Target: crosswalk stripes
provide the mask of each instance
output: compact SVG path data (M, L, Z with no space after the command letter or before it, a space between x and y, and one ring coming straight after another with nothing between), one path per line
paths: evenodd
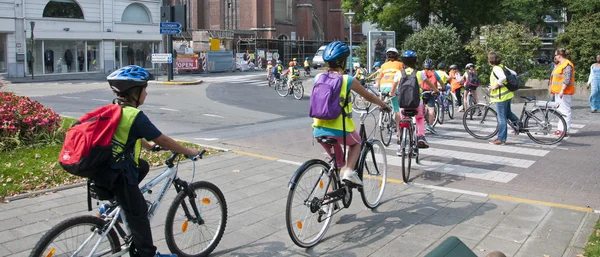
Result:
M556 149L559 144L550 146L543 146L535 143L522 133L518 136L510 134L508 138L508 144L501 146L488 144L488 140L477 140L466 132L462 124L462 119L447 120L444 124L436 126L437 135L426 134L431 148L420 150L420 165L413 160L412 166L414 170L429 171L450 175L501 183L508 183L519 175L517 173L502 170L515 170L519 172L525 172L540 159ZM395 143L397 139L395 134L391 143L386 149L388 165L395 169L399 168L402 164L402 159L395 154L397 147ZM586 126L582 124L572 124L572 134ZM379 133L375 134L379 137Z

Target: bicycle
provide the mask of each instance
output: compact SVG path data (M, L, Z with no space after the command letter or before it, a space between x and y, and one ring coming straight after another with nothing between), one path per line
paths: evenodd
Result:
M439 119L438 111L440 107L438 102L436 101L435 96L432 91L424 91L421 93L421 97L422 96L426 94L429 94L433 97L427 100L435 101L433 110L434 114L433 116L434 118L433 122L429 122L429 109L426 103L425 104L425 99L423 99L423 114L425 118L425 121L427 125L431 125L431 127L435 127L438 123Z
M287 86L287 80L288 80L287 76L283 76L282 78L278 79L276 83L274 88L278 95L282 97L286 97L289 93L289 89Z
M359 112L364 111L370 109L372 103L366 100L365 98L358 94L353 91L351 92L352 96L352 103L353 103L352 107L355 112ZM368 91L377 96L379 96L378 92L372 88L373 86L373 82L371 81L366 83L362 86Z
M445 91L440 91L440 95L437 96L436 101L439 107L439 111L437 112L439 124L443 124L445 115L447 113L450 119L453 119L454 115L454 103L451 94L449 94L444 90Z
M385 146L389 146L391 142L392 137L394 133L397 133L397 128L396 124L395 113L391 112L380 112L378 122L381 140L381 141ZM391 107L390 99L391 99L390 95L387 91L386 93L382 93L382 100L386 103Z
M267 78L269 88L270 86L271 88L271 86L276 84L277 82L277 80L274 75L270 73Z
M402 165L402 177L404 182L407 183L409 182L411 169L412 165L412 158L415 158L416 163L420 163L419 156L419 151L417 139L417 134L416 125L412 118L419 112L415 109L410 110L401 110L402 114L407 117L401 119L399 123L401 131L400 141Z
M558 135L554 135L555 127L560 122L566 128L566 123L562 115L555 109L559 107L555 102L541 101L536 101L536 96L520 96L526 101L523 106L518 122L507 122L510 127L514 129L516 135L522 133L526 133L531 140L539 144L550 145L558 143L567 135L564 131ZM481 103L469 107L463 116L463 126L470 135L477 139L489 139L497 135L499 129L497 113L491 106L489 102L485 104ZM533 109L528 111L527 105L535 101ZM481 115L474 116L475 111L481 112ZM480 128L476 128L479 124Z
M303 73L305 77L310 77L311 75L310 67L304 67L304 73Z
M288 185L289 191L286 207L286 224L288 232L293 242L300 247L307 248L316 245L324 236L332 220L333 215L342 210L337 202L341 201L343 208L349 208L352 200L352 190L354 186L342 182L340 176L333 148L338 142L334 139L322 137L317 141L330 145L332 152L329 162L318 159L313 159L306 162L294 173ZM363 186L357 188L366 207L372 209L377 207L381 201L387 180L387 160L383 144L374 138L368 139L365 131L364 120L369 111L361 114L360 134L361 138L361 153L356 165L359 176L363 182Z
M151 221L168 189L173 185L177 194L167 212L165 227L165 240L170 251L180 256L208 256L216 247L223 236L227 221L227 205L222 192L216 185L206 181L199 181L188 183L177 176L180 154L174 153L165 161L167 168L160 174L145 184L140 190L146 197L152 197L152 188L159 183L164 182L153 201L147 200L148 208L148 217ZM71 256L121 256L129 252L132 241L132 236L127 224L127 219L120 206L114 201L111 193L88 182L88 189L91 196L102 201L111 201L106 204L101 205L99 216L84 215L66 219L53 227L45 233L32 250L30 257ZM201 159L205 151L203 150L194 160ZM195 174L195 164L192 169L192 182ZM88 206L91 211L91 198L88 198ZM156 146L155 151L164 150ZM119 239L124 239L122 244Z
M302 82L296 79L292 81L292 88L291 88L289 93L287 94L293 94L294 98L298 100L300 100L303 98L304 92L304 88Z

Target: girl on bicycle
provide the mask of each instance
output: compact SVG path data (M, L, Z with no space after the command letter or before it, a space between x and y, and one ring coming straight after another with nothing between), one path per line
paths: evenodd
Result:
M477 88L478 87L480 83L476 72L474 66L474 64L470 63L468 63L465 68L465 76L464 74L465 82L465 86L464 84L465 91L463 97L463 110L467 110L470 106L468 106L468 96L469 92L472 92L475 102L476 103L478 103Z
M328 137L337 140L338 144L334 146L335 158L339 167L347 166L344 169L342 180L360 186L363 184L356 171L356 165L361 149L361 138L359 134L355 129L353 119L342 114L338 118L331 120L314 119L313 128L313 135L315 138L322 137ZM344 70L347 64L347 58L350 53L350 48L344 43L339 41L335 41L327 45L323 53L323 59L326 63L326 72L319 74L315 77L314 81L319 81L319 76L328 76L331 74L335 77L341 75L343 77L340 94L340 99L345 99L350 93L351 89L369 101L378 105L385 110L389 110L388 106L374 95L370 93L356 80L352 76L344 75ZM347 163L344 154L341 144L343 141L346 136L346 145L349 146ZM347 104L343 109L345 113L352 113L351 104ZM326 152L331 155L331 150L329 145L321 143Z
M463 98L461 94L461 88L463 87L463 83L464 83L463 77L458 69L457 65L454 64L449 67L450 68L449 77L449 82L451 86L452 93L453 93L457 103L459 107L459 112L465 111L464 110L462 100Z
M139 158L142 147L150 150L158 144L165 149L190 156L198 156L200 151L184 147L174 140L160 132L144 113L137 108L144 103L147 95L146 89L148 80L153 79L153 75L143 68L138 66L125 66L110 74L107 78L110 87L117 96L117 103L123 106L122 116L112 140L118 142L112 144L114 157L124 151L124 159L120 159L111 164L110 169L93 178L97 186L111 193L124 211L133 239L132 249L130 255L143 257L160 256L164 257L173 255L165 255L157 254L152 238L150 223L147 214L147 204L140 190L138 185L149 172L149 163Z

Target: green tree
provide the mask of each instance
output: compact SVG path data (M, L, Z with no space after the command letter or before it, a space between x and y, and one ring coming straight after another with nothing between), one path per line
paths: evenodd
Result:
M353 55L358 57L360 60L361 64L365 65L365 68L368 63L367 53L368 51L368 47L367 42L366 40L362 42L360 46L353 51Z
M487 57L488 53L493 51L499 53L502 58L502 63L520 74L531 69L534 65L535 54L541 45L540 39L536 36L531 35L527 27L523 25L511 22L509 22L499 25L491 25L482 27L479 34L474 34L471 41L465 48L471 52L476 61L476 68L480 75L479 78L483 84L489 83L489 76L491 69L487 61Z
M404 43L402 49L411 49L417 52L419 66L425 59L429 58L438 63L442 60L448 64L455 63L459 63L466 54L459 38L457 29L450 25L436 24L426 27L420 31L409 36Z
M571 54L570 59L574 63L576 72L576 80L583 81L587 81L589 74L589 65L595 61L595 56L600 48L600 13L596 13L591 15L581 16L574 21L570 22L566 28L566 32L559 35L557 41L559 46L563 47L570 51Z

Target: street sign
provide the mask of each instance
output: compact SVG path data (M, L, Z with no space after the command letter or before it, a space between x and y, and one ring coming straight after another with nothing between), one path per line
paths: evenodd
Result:
M161 22L160 24L160 28L163 29L179 29L181 28L181 24L177 22Z
M161 28L160 29L160 34L180 34L181 32L181 30L179 29Z
M279 56L280 57L278 53L276 51L275 54L274 52L272 56L274 58L272 59L279 60Z
M152 58L151 62L154 63L172 63L172 54L170 53L154 53L156 54L152 54Z

